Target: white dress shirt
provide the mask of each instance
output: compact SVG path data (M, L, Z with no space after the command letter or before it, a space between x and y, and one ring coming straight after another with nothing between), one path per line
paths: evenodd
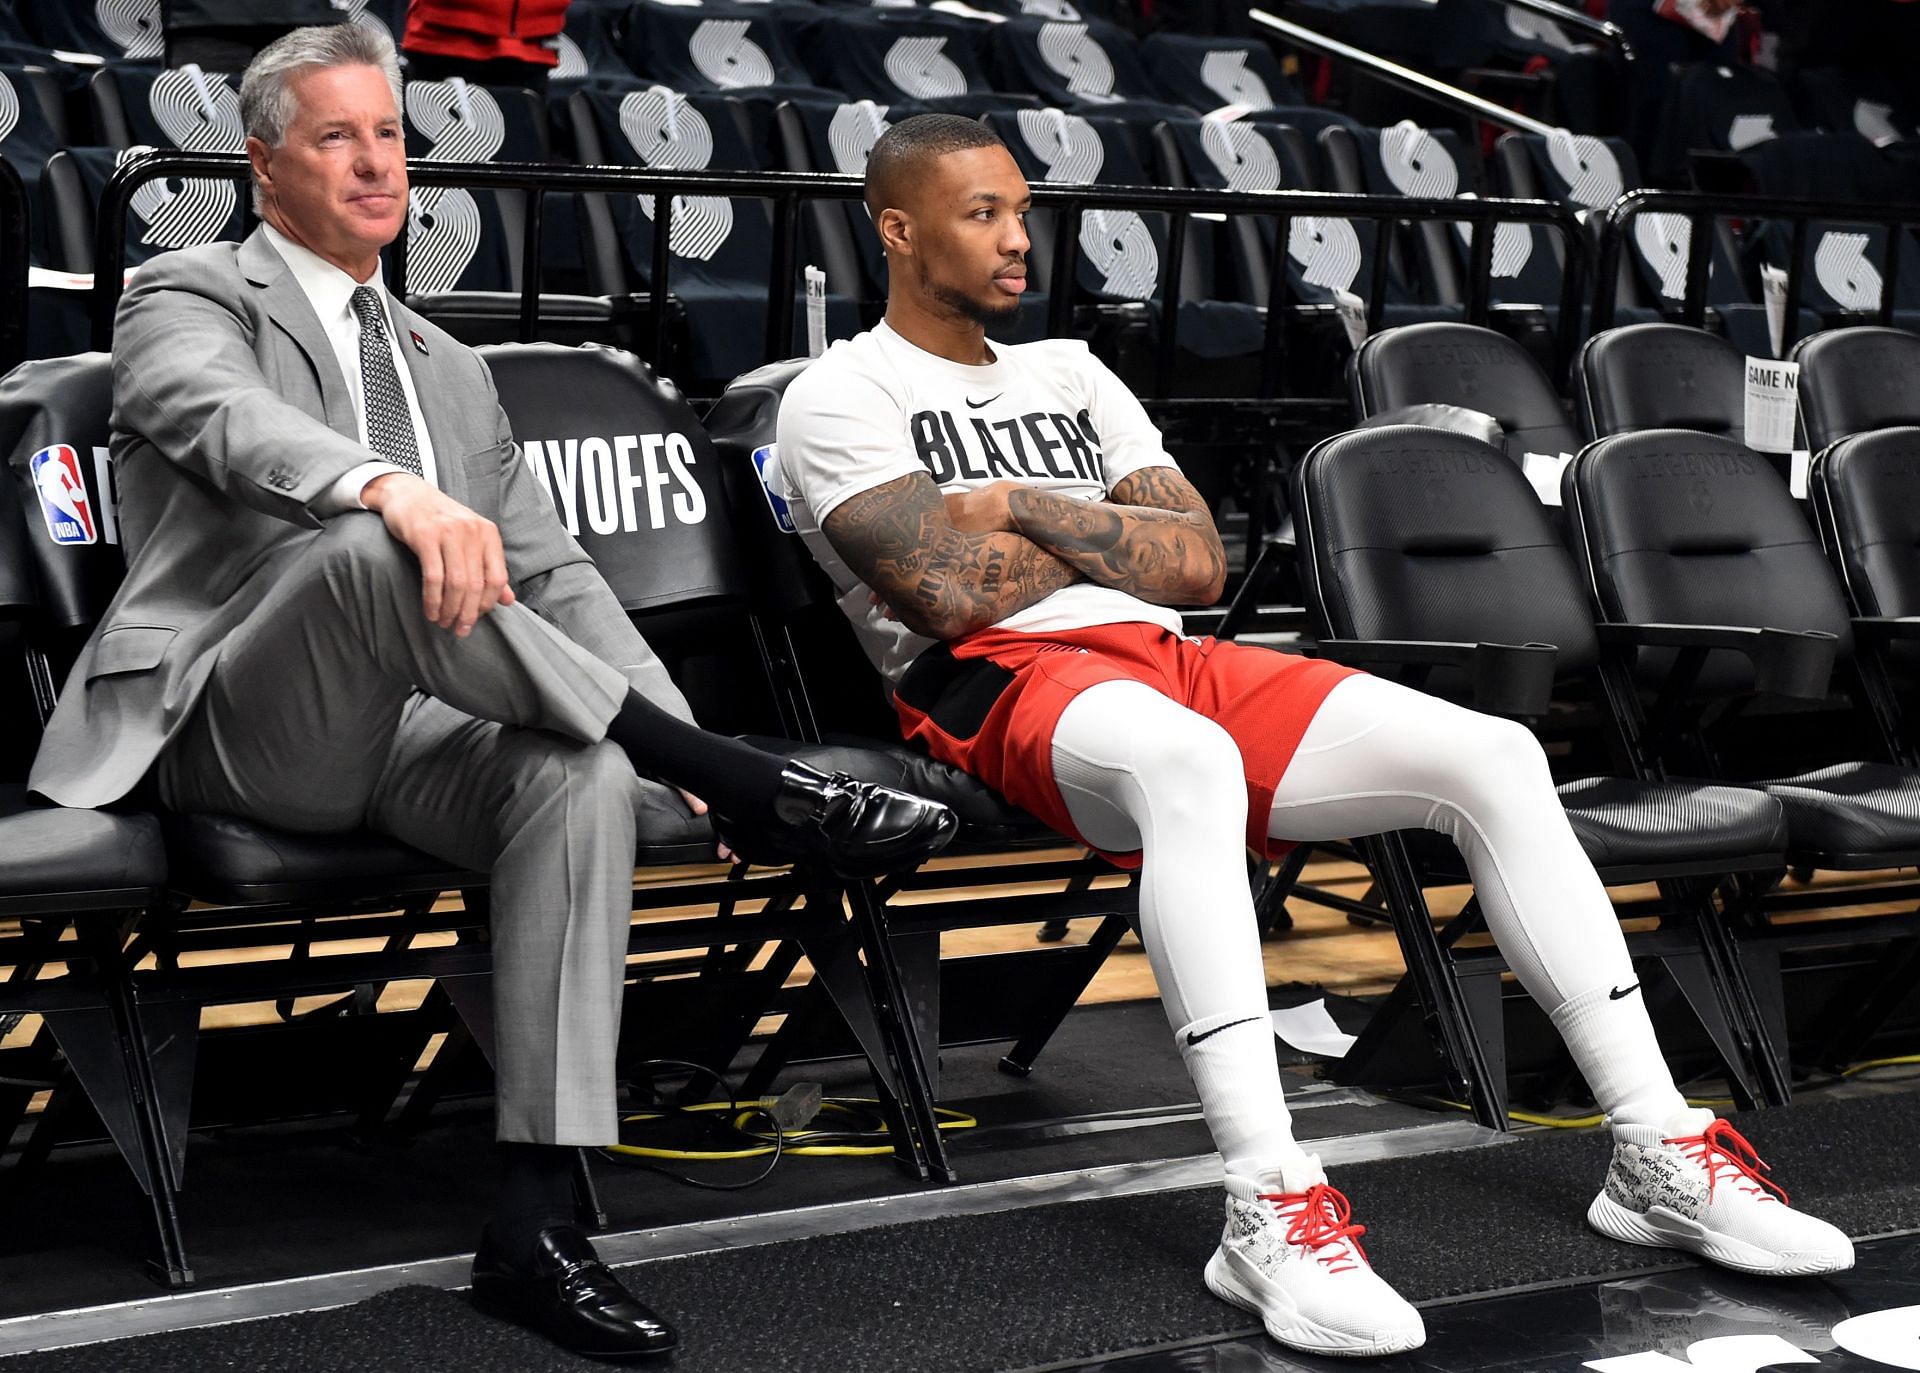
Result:
M347 272L285 236L270 224L264 224L265 237L282 258L308 298L332 346L358 415L360 443L369 443L360 348L361 326L351 304L353 290L360 285ZM434 454L408 364L401 353L382 276L378 272L367 284L375 285L387 328L388 348L406 401L425 479L437 486ZM382 457L349 469L316 503L317 513L329 515L364 507L360 494L366 484L382 474L406 470Z

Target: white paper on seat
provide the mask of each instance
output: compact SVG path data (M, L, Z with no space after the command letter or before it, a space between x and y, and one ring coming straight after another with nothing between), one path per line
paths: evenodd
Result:
M1355 1042L1357 1038L1340 1030L1328 1012L1322 998L1299 1006L1275 1009L1271 1014L1276 1035L1291 1047L1300 1051L1333 1058L1343 1057Z
M1746 447L1762 453L1789 453L1794 447L1799 366L1795 363L1747 356L1746 360L1744 425Z
M1522 466L1523 472L1543 504L1557 507L1562 505L1561 486L1562 473L1574 457L1570 454L1546 455L1528 452L1523 455Z

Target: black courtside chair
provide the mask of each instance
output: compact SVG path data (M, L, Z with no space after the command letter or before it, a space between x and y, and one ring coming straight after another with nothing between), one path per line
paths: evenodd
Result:
M482 348L523 456L626 610L671 667L702 725L837 771L948 799L881 757L819 747L793 721L758 649L749 612L755 588L741 553L739 486L679 390L631 353L605 347L510 344ZM713 920L639 922L629 946L638 953L711 946L684 986L653 978L639 1002L648 1021L661 1022L677 1006L707 1032L675 1053L723 1070L771 1004L803 954L814 971L814 1011L827 1011L834 1033L867 1057L887 1112L898 1159L922 1177L950 1179L935 1119L932 1056L910 1029L910 991L868 884L800 869L705 887L705 899L722 901ZM742 1090L757 1097L789 1057L788 1044L808 1017L805 1007L765 1049ZM641 888L636 907L685 905L689 895L670 889L665 895ZM765 896L769 908L752 918L738 913L736 902ZM688 862L686 854L649 857L643 846L641 862ZM765 967L751 966L764 945L773 948Z
M1882 691L1868 646L1906 642L1911 621L1855 618L1817 539L1773 464L1728 439L1684 430L1651 430L1598 440L1578 455L1565 480L1576 554L1599 611L1603 641L1621 648L1602 668L1615 707L1638 722L1635 770L1653 779L1678 770L1758 786L1780 801L1788 819L1788 863L1796 871L1867 872L1920 866L1920 770L1903 764L1896 704ZM1828 1063L1860 1034L1859 1013L1889 961L1907 956L1920 931L1920 912L1789 923L1772 917L1834 905L1834 895L1748 881L1736 938L1776 1050L1800 1064ZM1866 965L1816 1003L1785 997L1782 964L1814 970L1810 951L1867 947ZM1846 903L1913 902L1920 892L1910 877L1845 890ZM1863 761L1831 727L1836 718L1869 738L1862 749L1897 761ZM1789 1044L1788 1010L1800 1031Z
M23 780L10 776L0 783L0 967L0 1039L26 1015L39 1015L42 1029L25 1044L0 1053L0 1132L10 1136L24 1119L39 1081L54 1088L12 1169L11 1183L23 1187L50 1149L77 1096L90 1103L147 1198L153 1249L149 1270L167 1286L191 1281L171 1177L172 1162L160 1144L152 1069L140 1009L130 990L127 938L144 913L160 902L166 883L166 858L158 821L145 811L67 809L31 798ZM36 540L85 535L95 516L91 509L43 503L30 487L31 510L23 510L13 481L0 475L0 658L16 682L29 683L33 710L21 740L30 751L51 702L50 684L28 645L41 613L31 547ZM41 444L40 462L66 465L73 454Z
M1294 477L1302 580L1321 654L1539 729L1580 705L1605 729L1605 711L1581 694L1600 660L1600 646L1577 571L1531 486L1498 449L1466 435L1411 425L1357 430L1321 443L1308 454ZM1732 873L1773 874L1784 867L1785 826L1778 801L1750 789L1583 773L1562 765L1559 794L1581 846L1607 886L1658 883L1659 897L1620 904L1621 916L1659 916L1658 927L1628 934L1629 949L1646 974L1650 1009L1679 996L1704 1030L1739 1099L1748 1103L1785 1099L1712 892ZM1343 1079L1368 1082L1395 1071L1405 1022L1424 1011L1450 1069L1484 1124L1505 1128L1507 1098L1500 976L1508 967L1494 948L1463 949L1460 938L1485 928L1477 897L1436 937L1420 886L1465 881L1465 868L1451 844L1422 832L1361 841L1394 917L1409 973L1338 1068ZM1584 753L1610 755L1618 742L1608 737ZM1408 481L1420 482L1421 499L1407 500Z
M1816 454L1844 437L1877 429L1920 424L1920 336L1905 330L1875 326L1858 326L1821 332L1799 342L1790 357L1800 364L1799 395L1801 422L1807 448Z
M803 359L770 364L737 378L705 418L721 461L736 489L741 546L755 589L755 631L784 693L792 729L886 781L946 802L962 819L962 829L946 854L959 858L873 885L877 911L905 976L919 1040L931 1063L936 1045L1013 1039L1001 1068L1022 1077L1125 931L1138 899L1134 884L1094 886L1095 879L1117 873L1096 856L1037 860L1021 852L1057 848L1064 840L974 779L901 741L885 685L863 655L828 583L764 484L769 462L776 462L775 421L786 387L809 364ZM1054 944L1035 950L940 961L939 932L946 930L1085 916L1101 917L1087 942ZM1045 884L1048 890L963 900L928 901L940 893L991 882Z
M1654 428L1690 429L1742 442L1744 435L1744 355L1723 337L1681 324L1641 322L1603 331L1582 346L1575 367L1576 415L1589 439Z

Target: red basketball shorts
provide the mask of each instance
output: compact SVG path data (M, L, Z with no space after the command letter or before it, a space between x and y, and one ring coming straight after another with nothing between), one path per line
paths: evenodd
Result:
M912 663L894 697L904 736L921 742L934 757L960 768L1061 833L1086 843L1076 830L1052 775L1052 737L1063 710L1080 691L1103 681L1128 680L1142 683L1223 726L1237 743L1245 764L1249 847L1273 856L1292 846L1266 838L1273 794L1318 707L1332 688L1355 671L1337 664L1229 642L1180 636L1150 623L1119 623L1074 630L1029 633L990 629L929 648ZM1106 856L1122 866L1138 866L1139 854Z

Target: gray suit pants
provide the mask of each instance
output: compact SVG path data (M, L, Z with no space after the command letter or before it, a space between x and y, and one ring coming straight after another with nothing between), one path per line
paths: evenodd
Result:
M616 1140L614 1059L631 903L639 781L626 755L603 735L629 688L626 678L520 604L496 608L462 640L424 618L418 564L375 515L355 513L332 519L259 607L221 646L212 678L194 713L155 765L160 796L171 809L230 813L281 828L323 833L368 826L445 860L491 873L499 1138L586 1147Z

